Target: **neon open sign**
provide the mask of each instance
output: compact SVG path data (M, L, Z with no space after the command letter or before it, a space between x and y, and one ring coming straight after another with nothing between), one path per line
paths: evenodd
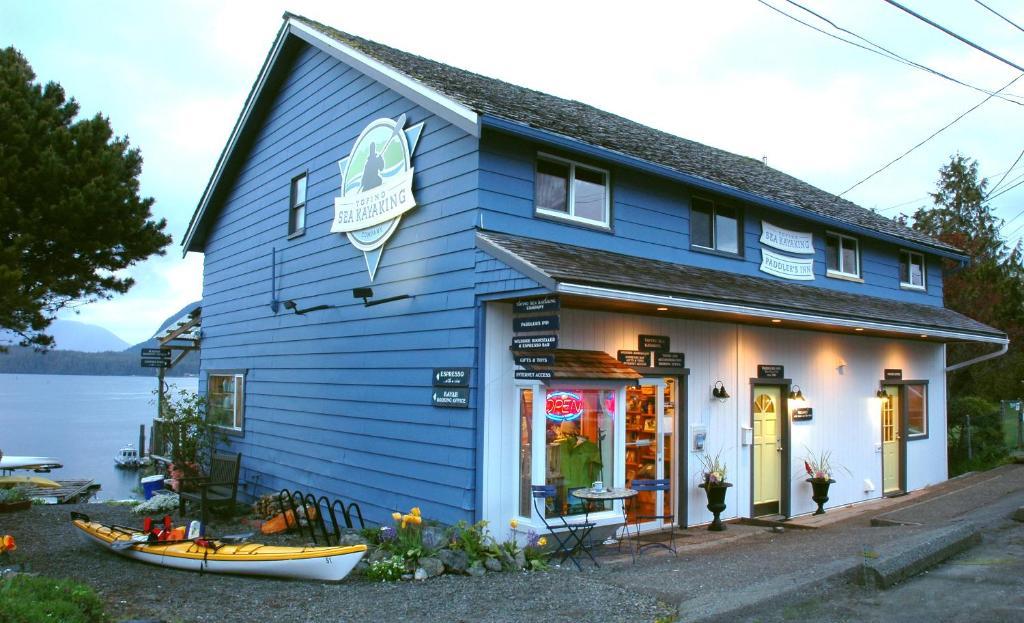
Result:
M585 406L582 396L576 393L561 391L549 393L546 399L546 406L545 410L547 418L558 422L575 420L583 414Z

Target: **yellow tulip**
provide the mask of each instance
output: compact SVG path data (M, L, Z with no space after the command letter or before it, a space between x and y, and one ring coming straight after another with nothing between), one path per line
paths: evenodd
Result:
M422 523L422 518L419 516L414 515L412 516L413 522L414 524L419 525Z
M547 541L546 537L540 537L537 542L538 546L543 547L547 545Z
M392 513L392 517L394 521L402 521L402 514L396 511Z
M510 527L514 530L516 529L518 525L518 521L515 519L511 519L509 523Z
M16 544L13 536L9 535L4 535L0 541L0 553L10 551L14 551L16 548Z

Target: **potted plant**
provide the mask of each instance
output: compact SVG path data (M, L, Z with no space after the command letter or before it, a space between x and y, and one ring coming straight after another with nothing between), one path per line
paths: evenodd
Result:
M10 488L0 489L0 513L12 512L16 511L25 510L31 507L32 502L24 488L15 486Z
M812 499L818 506L817 510L812 514L816 515L825 514L824 505L828 500L828 493L830 485L837 481L832 478L835 468L841 469L849 474L849 470L838 464L833 465L831 458L831 451L823 451L817 454L808 450L804 460L804 465L807 476L806 482L810 483L812 488Z
M727 527L720 521L720 514L726 509L725 498L727 489L733 485L727 482L727 468L726 463L720 460L720 452L713 456L705 453L699 456L702 467L702 481L698 486L704 489L708 500L707 509L714 514L714 519L707 529L711 531L724 531Z

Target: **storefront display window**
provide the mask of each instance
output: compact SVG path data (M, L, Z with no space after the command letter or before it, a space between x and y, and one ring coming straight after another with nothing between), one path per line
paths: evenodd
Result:
M908 384L906 387L907 422L908 436L913 437L926 436L928 432L927 428L926 391L926 386L919 384Z
M570 494L576 489L591 487L596 480L610 486L614 477L613 471L615 447L614 420L616 391L607 389L559 389L551 388L546 390L544 415L546 442L546 484L556 486L554 505L547 508L547 516L583 514L585 510L582 502ZM610 504L606 502L604 508L592 506L590 510L610 510Z

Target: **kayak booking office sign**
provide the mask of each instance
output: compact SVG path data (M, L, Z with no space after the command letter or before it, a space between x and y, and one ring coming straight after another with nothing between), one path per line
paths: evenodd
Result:
M369 123L356 140L348 157L338 162L341 173L341 195L335 198L335 214L330 231L336 233L345 233L352 245L363 252L370 278L373 282L384 246L396 230L403 214L417 206L412 191L414 170L411 164L411 156L415 149L423 129L423 123L405 129L406 116L402 114L396 120L381 118Z

